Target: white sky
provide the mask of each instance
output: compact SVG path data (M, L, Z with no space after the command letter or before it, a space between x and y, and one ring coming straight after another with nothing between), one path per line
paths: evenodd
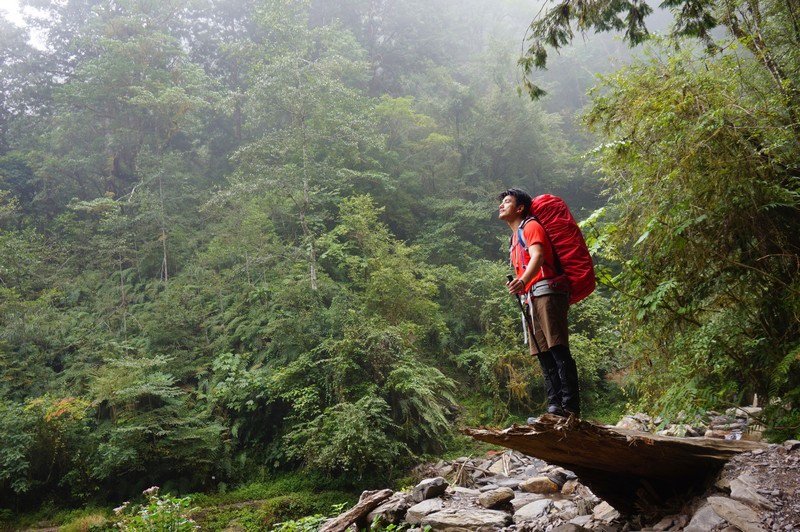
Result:
M18 0L0 0L0 13L7 19L19 26L23 26L23 22Z

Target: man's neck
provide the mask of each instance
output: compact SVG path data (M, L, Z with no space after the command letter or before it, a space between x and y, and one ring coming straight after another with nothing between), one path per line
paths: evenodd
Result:
M516 233L519 227L523 221L524 221L525 217L518 217L511 220L506 221L513 233Z

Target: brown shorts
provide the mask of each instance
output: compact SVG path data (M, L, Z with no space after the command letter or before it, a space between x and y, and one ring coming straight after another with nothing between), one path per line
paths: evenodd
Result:
M551 294L532 298L532 308L528 306L532 319L536 342L529 340L530 354L538 355L537 343L542 352L549 350L550 346L561 345L568 346L568 296L564 294Z

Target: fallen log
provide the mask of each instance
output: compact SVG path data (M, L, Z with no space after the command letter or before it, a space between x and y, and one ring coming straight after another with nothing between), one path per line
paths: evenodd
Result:
M359 501L354 507L330 521L320 528L320 532L343 532L352 524L362 519L378 506L392 495L393 491L389 489L385 489L377 491L363 494Z
M464 429L464 433L478 440L507 447L573 471L586 486L621 512L629 514L639 513L650 514L663 513L680 506L689 496L703 489L729 459L739 453L766 447L764 443L747 441L732 441L702 438L677 438L600 425L573 418L566 418L545 414L532 425L514 425L505 429Z

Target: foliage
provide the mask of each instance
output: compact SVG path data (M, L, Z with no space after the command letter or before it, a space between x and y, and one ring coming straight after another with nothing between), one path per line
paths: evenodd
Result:
M619 290L618 307L623 317L624 341L636 355L632 360L641 404L667 412L696 411L724 401L734 402L756 394L762 399L781 394L795 386L796 346L799 334L797 281L797 185L793 170L798 153L794 128L787 115L774 112L781 107L781 96L758 89L770 83L754 59L732 56L700 60L687 53L641 61L605 80L606 92L598 95L586 121L610 138L595 154L615 195L605 214L605 256L619 264L619 273L607 281Z
M180 532L185 531L199 530L199 526L188 516L191 501L188 497L178 498L168 495L159 495L159 488L155 486L143 491L147 501L143 504L131 505L127 502L113 510L117 517L115 527L125 531L139 532L158 531Z

